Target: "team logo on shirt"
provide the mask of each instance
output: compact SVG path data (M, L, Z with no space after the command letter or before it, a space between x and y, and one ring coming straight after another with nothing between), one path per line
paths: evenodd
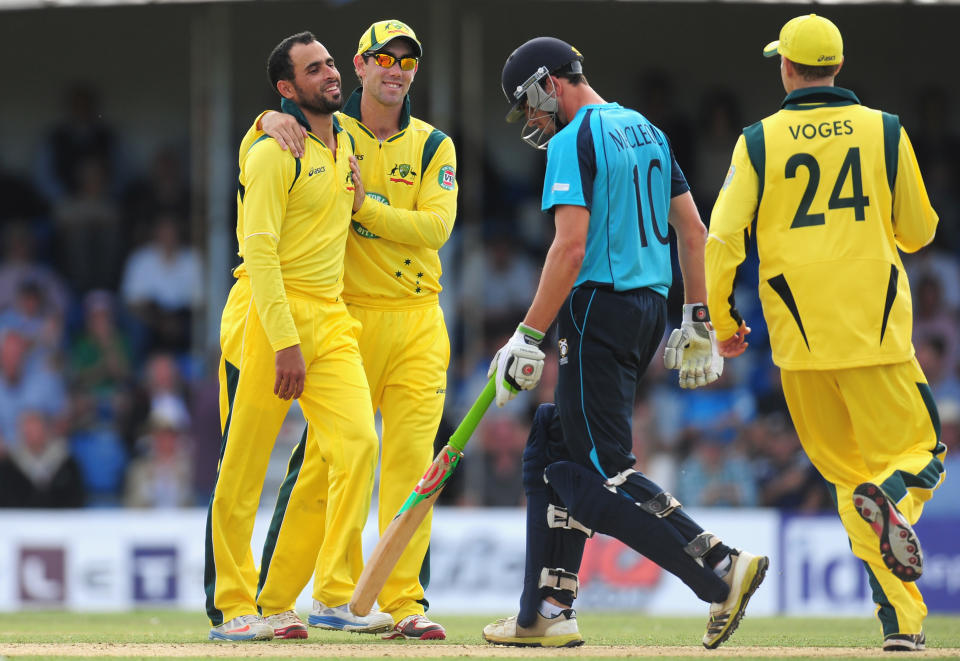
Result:
M409 186L413 185L413 181L407 180L407 176L416 177L417 173L413 171L411 165L405 163L403 164L395 164L388 174L390 181L393 182L403 183Z
M568 341L566 338L560 338L558 342L559 358L559 364L563 365L567 364L568 360L568 354L569 350Z
M455 177L455 172L453 167L449 165L444 165L440 170L438 177L438 183L444 190L453 190L456 182Z

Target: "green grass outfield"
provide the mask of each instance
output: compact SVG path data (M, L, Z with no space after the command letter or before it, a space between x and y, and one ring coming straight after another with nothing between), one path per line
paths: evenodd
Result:
M175 611L140 611L127 613L91 614L55 612L0 613L0 657L29 659L81 657L136 658L236 658L287 659L291 657L352 658L414 657L423 660L458 656L512 658L574 656L578 659L621 657L662 659L718 656L744 658L869 658L881 656L879 623L873 618L746 617L733 637L717 651L704 650L699 642L704 630L705 618L655 617L643 614L584 613L578 620L587 645L576 649L552 650L495 647L484 644L479 632L493 617L433 615L447 628L447 640L418 643L413 641L383 641L377 636L329 632L311 628L308 640L234 644L207 642L208 627L202 613ZM926 622L928 657L960 658L960 616L930 616Z

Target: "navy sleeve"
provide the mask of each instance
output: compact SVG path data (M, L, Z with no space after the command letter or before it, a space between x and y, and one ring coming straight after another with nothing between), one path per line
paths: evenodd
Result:
M591 126L591 115L593 110L589 109L586 114L577 132L577 155L583 195L586 208L590 209L592 205L592 195L597 168L596 159L596 153Z
M668 148L670 152L671 165L671 198L681 195L689 191L690 187L677 161L668 137L663 133Z

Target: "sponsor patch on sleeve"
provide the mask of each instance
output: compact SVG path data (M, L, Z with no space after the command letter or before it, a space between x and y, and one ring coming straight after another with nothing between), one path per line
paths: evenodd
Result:
M722 186L721 190L726 190L730 185L735 174L735 165L731 164Z
M446 190L453 190L456 183L455 176L455 172L452 166L448 165L445 165L441 167L438 178L438 182L441 187Z
M554 183L551 190L554 192L566 192L570 190L570 183Z

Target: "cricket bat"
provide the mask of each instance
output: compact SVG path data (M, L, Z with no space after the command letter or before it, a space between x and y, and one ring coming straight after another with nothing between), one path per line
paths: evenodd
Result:
M349 605L350 611L357 616L364 616L369 613L386 581L412 537L458 465L464 448L495 395L494 377L492 376L481 393L444 447L435 458L384 532L365 565Z

